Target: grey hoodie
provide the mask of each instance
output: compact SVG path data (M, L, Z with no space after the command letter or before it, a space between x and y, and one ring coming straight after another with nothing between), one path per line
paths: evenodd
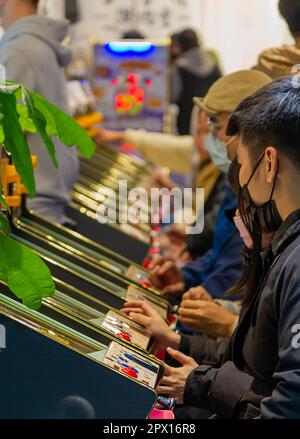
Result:
M183 87L178 69L183 68L189 71L200 78L204 78L208 76L216 67L216 63L209 54L204 51L201 47L195 47L184 52L179 56L175 63L173 71L172 94L172 102L176 102L179 98Z
M66 20L55 20L39 15L33 15L21 19L14 23L5 33L0 42L0 63L5 66L7 79L15 81L42 95L58 107L67 112L69 111L66 93L66 82L63 68L71 61L71 51L62 46L61 42L68 33L69 25ZM78 177L78 171L79 167L76 148L67 148L58 140L54 139L59 167L57 171L49 157L45 147L38 136L28 135L28 140L32 154L38 155L38 165L36 171L37 197L27 202L29 208L57 223L63 223L69 220L64 216L64 208L70 198L70 192Z

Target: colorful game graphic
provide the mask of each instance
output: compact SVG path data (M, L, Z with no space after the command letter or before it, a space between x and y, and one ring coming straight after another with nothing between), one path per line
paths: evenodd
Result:
M158 366L132 351L114 342L112 342L109 347L104 358L103 363L108 365L118 371L152 388L155 388L159 371Z
M141 81L141 76L134 73L129 73L125 80L124 87L124 91L116 94L115 99L115 106L116 112L118 116L128 115L131 116L138 116L143 110L145 102L145 92L142 86Z
M150 339L150 334L143 330L135 323L124 315L124 317L113 311L109 311L105 316L104 320L98 319L94 319L90 322L99 325L121 339L131 342L136 345L144 349L147 349Z
M168 102L168 74L169 52L168 41L156 42L122 40L101 44L94 44L95 67L93 83L94 91L97 97L97 110L103 114L104 118L103 125L107 128L114 129L141 128L152 131L162 131L164 116Z

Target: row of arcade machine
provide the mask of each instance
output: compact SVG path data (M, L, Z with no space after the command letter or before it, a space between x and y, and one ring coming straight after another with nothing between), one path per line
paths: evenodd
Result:
M123 175L131 188L148 172L146 163L100 146L91 162L82 161L82 171L80 179L74 191L68 214L78 223L76 232L55 224L28 211L25 206L22 186L14 168L7 160L2 160L2 186L7 199L12 207L10 219L13 237L41 257L51 271L56 287L55 294L43 300L42 306L37 312L22 305L4 284L0 283L0 332L5 334L5 348L0 349L0 381L1 393L0 418L36 419L41 418L124 418L147 418L157 402L156 389L164 373L164 364L154 356L158 348L144 328L134 322L120 311L126 301L130 299L147 301L167 320L169 312L169 304L148 281L147 273L141 264L149 248L149 230L136 227L135 234L116 226L99 224L96 219L96 207L102 187L113 186Z
M88 230L88 237L92 239L101 231L101 244L114 248L122 255L128 255L127 247L131 248L134 260L139 263L145 258L150 244L150 231L147 205L141 206L144 210L145 222L123 223L114 222L114 218L106 217L107 221L99 222L99 205L106 206L109 214L110 203L115 203L117 217L120 213L119 209L122 204L119 199L119 181L126 182L126 193L136 187L143 187L151 178L151 167L144 161L136 157L130 156L103 145L98 145L96 152L91 160L80 159L80 177L72 192L72 200L66 213L77 223L77 231ZM84 128L88 128L89 124L94 123L93 116L78 119ZM110 190L117 196L114 200L110 199ZM116 211L112 209L114 216Z

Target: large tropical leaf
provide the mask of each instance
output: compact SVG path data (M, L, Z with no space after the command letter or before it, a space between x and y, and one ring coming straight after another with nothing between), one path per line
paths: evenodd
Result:
M26 89L22 85L7 81L6 83L0 82L0 144L3 144L6 151L10 153L17 170L20 175L23 182L29 193L30 197L34 197L36 193L32 163L30 157L29 148L26 139L23 134L27 132L36 133L40 136L55 166L59 166L56 159L55 146L51 137L54 136L61 140L66 146L77 146L80 154L86 158L91 158L95 150L95 145L88 135L73 118L65 113L54 105L38 94Z
M29 116L34 123L37 130L43 142L46 147L51 158L55 166L58 167L58 163L56 158L55 147L47 131L47 122L46 118L42 112L36 107L34 102L29 92L25 89L24 94L26 107L27 107Z
M57 165L55 153L55 147L50 136L58 137L66 146L77 146L81 155L87 158L91 158L96 146L83 129L76 123L74 119L50 103L41 96L28 90L19 84L9 81L0 83L0 142L11 156L18 172L31 197L36 193L32 162L29 147L24 133L29 132L39 134L55 165ZM0 279L5 282L14 294L22 300L24 304L32 308L38 308L41 304L42 298L52 295L56 289L48 268L41 259L25 246L7 235L10 233L9 223L4 215L0 214ZM0 205L9 209L3 196L0 188Z
M24 133L28 132L32 133L36 133L37 132L37 128L34 122L29 116L28 108L25 105L21 104L17 104L17 111L19 115L19 118L20 124Z
M17 98L18 99L22 98L22 90L23 86L21 84L15 83L12 81L5 81L7 82L0 81L0 92L6 94L14 94Z
M77 146L81 155L86 158L91 158L95 150L95 144L88 135L73 118L49 102L41 96L33 92L28 91L37 109L46 116L50 113L56 124L56 133L47 133L55 135L66 145L70 147L73 146Z
M19 119L19 114L17 111L17 101L14 94L7 94L1 93L0 96L1 108L3 116L1 123L3 127L4 137L5 135L4 145L7 152L11 153L14 163L19 174L31 197L32 197L36 194L35 182L33 172L33 167L29 147L23 133Z
M27 306L34 309L39 309L43 297L48 297L55 293L55 285L52 279L50 271L43 261L29 249L25 246L12 238L0 232L0 252L1 256L0 273L0 277L8 286L13 293Z

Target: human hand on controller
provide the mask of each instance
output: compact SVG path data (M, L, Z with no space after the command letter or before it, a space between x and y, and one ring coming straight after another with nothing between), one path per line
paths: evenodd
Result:
M189 357L178 351L170 348L168 348L167 351L170 356L182 365L179 367L171 367L165 364L165 375L162 380L157 390L161 394L165 395L176 400L177 404L182 404L183 402L184 392L186 381L189 375L198 365L193 358Z
M169 260L162 256L156 256L152 262L149 268L149 279L157 288L161 289L163 294L172 294L176 295L180 294L184 291L185 285L183 275L179 268L176 265L174 261Z
M98 127L97 131L96 140L100 143L105 143L103 144L119 142L120 143L124 142L125 138L125 136L124 132L113 131L105 129L102 127Z
M122 311L125 313L137 323L141 324L160 344L166 347L170 346L178 349L180 341L180 335L172 331L169 327L165 320L154 310L150 307L152 306L147 303L142 301L129 301L131 302L126 302Z
M179 317L179 321L195 331L203 333L210 337L230 337L234 330L238 317L214 301L200 300L183 300L178 311Z
M196 286L198 287L194 287L190 288L186 293L185 292L182 298L182 301L187 300L200 300L213 301L213 298L206 289L201 286Z

